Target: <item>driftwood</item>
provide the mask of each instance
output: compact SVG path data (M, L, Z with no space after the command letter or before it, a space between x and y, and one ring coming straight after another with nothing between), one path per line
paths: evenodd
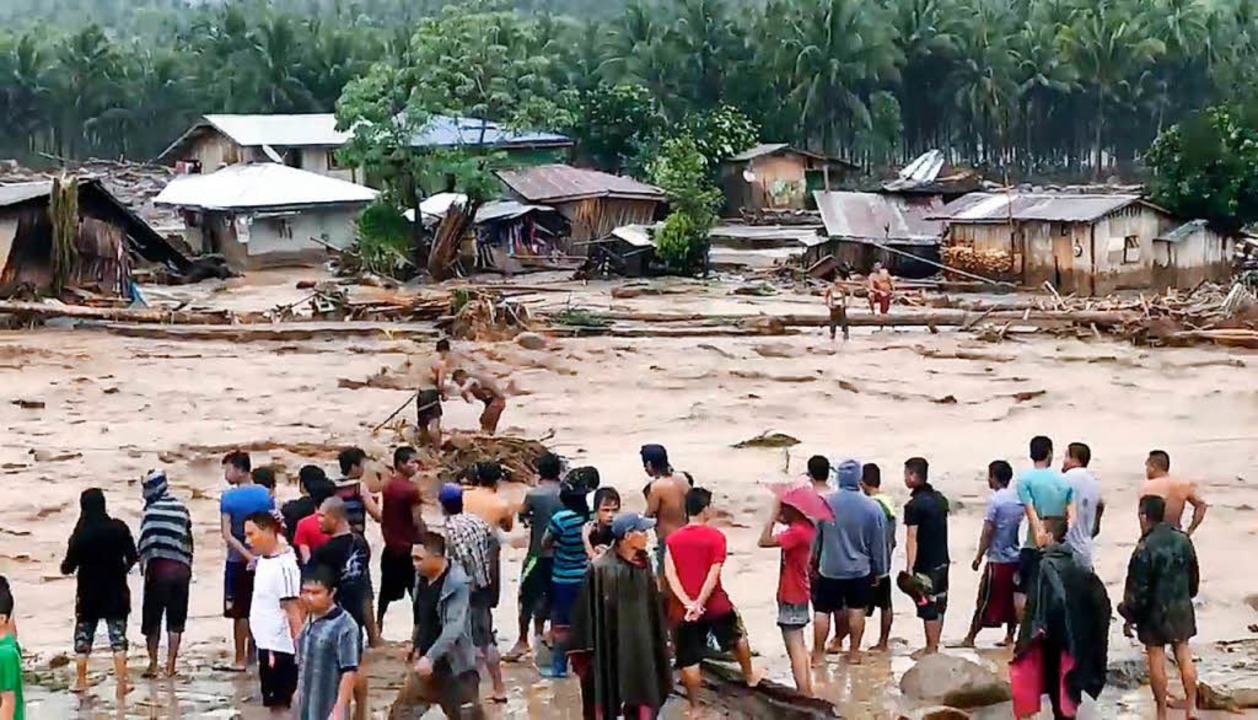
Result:
M88 307L75 305L51 304L0 300L0 314L12 314L24 319L69 318L88 320L154 324L226 325L250 320L252 314L242 314L224 310L218 311L199 311Z
M776 320L786 327L828 327L830 320L828 314L725 315L656 313L616 312L592 313L596 317L617 321L648 323L702 323L712 325L745 323L768 319ZM1133 314L1122 311L1038 311L1027 309L1022 311L994 310L984 313L986 319L1028 324L1057 323L1088 325L1095 324L1104 328L1136 319ZM923 312L894 313L886 315L848 314L848 323L852 326L964 326L973 320L972 314L963 310L940 309Z
M203 325L167 325L124 323L107 323L90 327L121 336L173 340L214 340L234 342L283 341L289 342L315 339L372 336L387 339L431 340L441 333L430 325L386 322L352 322L294 322L227 326Z
M834 704L825 699L801 695L792 688L766 679L753 689L746 686L739 671L721 663L706 660L701 663L703 682L700 699L704 704L727 712L736 717L771 718L778 720L830 720L841 717L839 710ZM676 690L678 694L684 695L684 689L679 685Z

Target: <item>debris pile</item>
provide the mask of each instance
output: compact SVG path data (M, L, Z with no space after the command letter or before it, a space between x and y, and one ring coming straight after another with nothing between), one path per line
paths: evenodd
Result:
M457 481L466 469L478 462L494 461L501 465L505 480L532 485L537 481L537 461L549 451L541 441L509 436L491 436L455 431L446 436L441 449L441 455L437 469L438 478L447 483Z

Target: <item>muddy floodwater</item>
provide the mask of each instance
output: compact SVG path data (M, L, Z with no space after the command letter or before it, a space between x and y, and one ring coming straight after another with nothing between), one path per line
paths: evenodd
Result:
M979 575L969 570L981 529L987 462L1000 458L1024 468L1029 437L1049 434L1060 449L1074 439L1089 443L1108 505L1095 565L1117 605L1128 559L1139 533L1135 509L1146 454L1155 447L1170 452L1173 473L1196 479L1212 508L1195 539L1202 570L1196 646L1205 655L1220 642L1250 639L1258 614L1245 602L1257 589L1258 354L1214 348L1149 350L1118 342L1027 336L993 345L960 333L857 328L848 342L832 342L820 329L782 337L634 338L561 339L542 350L527 350L511 342L455 344L460 352L511 382L514 389L499 432L540 439L575 463L595 465L633 511L644 507L639 445L666 443L675 466L692 474L730 515L724 583L746 622L753 648L774 679L791 683L774 610L779 554L755 546L771 500L765 484L800 474L812 453L880 464L886 490L903 505L902 463L911 455L929 458L932 484L951 499L951 606L944 641L960 641L968 626ZM29 717L252 717L263 717L255 679L237 680L209 669L229 653L228 624L221 616L223 546L219 536L220 455L235 446L256 448L254 465L278 463L289 473L279 499L296 497L295 472L305 462L322 463L332 475L336 447L356 443L383 460L392 435L370 431L408 396L405 390L341 387L340 379L360 381L423 350L420 345L385 335L277 342L129 338L99 330L45 328L0 333L0 421L6 429L0 460L6 499L0 506L0 572L13 582L22 647L39 686L28 687ZM193 592L180 681L141 682L140 578L133 574L129 638L137 688L119 708L108 681L83 700L65 692L74 612L74 580L57 572L84 487L103 487L112 513L139 531L141 474L162 466L194 517L196 547ZM822 674L824 696L836 701L847 717L897 717L897 681L923 637L904 596L898 596L892 653L851 669L835 658ZM737 313L821 310L815 297L734 298L718 287L685 295L614 300L604 287L575 288L573 292L524 298L538 308L575 301L604 309ZM541 681L530 665L509 670L510 702L490 710L491 717L580 717L574 685ZM202 301L220 307L268 307L300 297L292 283L314 272L266 273ZM496 619L502 648L515 641L515 589L525 544L517 538L505 559L504 577L512 580ZM373 717L384 710L400 679L399 647L375 652ZM1108 692L1092 717L1146 717L1148 689ZM801 442L786 449L735 449L731 446L767 431L786 433ZM395 602L386 620L385 639L400 642L410 633L409 607ZM456 401L446 405L446 427L473 429L480 407ZM978 655L1004 663L997 630L984 632ZM1135 652L1116 622L1111 627L1111 656ZM109 663L98 648L92 674L99 680ZM894 569L904 565L902 528ZM381 546L378 526L371 526L371 546Z

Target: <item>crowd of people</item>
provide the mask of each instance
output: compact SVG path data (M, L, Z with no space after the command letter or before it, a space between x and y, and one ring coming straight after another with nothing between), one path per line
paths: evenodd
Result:
M508 701L501 665L534 656L543 678L579 677L586 718L653 718L668 697L675 668L694 711L700 709L701 660L722 651L736 661L748 686L762 682L741 616L722 580L728 541L714 521L713 494L673 468L663 445L642 446L645 513L623 512L620 492L601 485L597 468L569 468L554 454L538 459L536 483L518 505L498 493L504 471L494 462L480 462L435 493L442 522L426 524L418 450L405 445L393 451L390 476L376 494L363 481L369 458L359 447L338 454L339 481L312 464L299 471L300 497L277 506L275 474L238 450L222 458L226 489L220 498L224 615L231 623L235 655L223 671L257 673L262 703L280 717L366 718L365 647L378 645L389 604L409 598L413 622L408 676L401 696L418 714L436 704L450 717L482 717L482 678L489 679L488 703ZM931 485L928 460L910 457L901 470L911 498L899 509L883 489L883 470L874 464L814 456L803 479L777 485L757 545L781 552L776 617L798 692L812 694L812 669L834 653L857 665L865 652L887 652L894 619L894 583L923 624L923 654L937 653L950 601L949 500ZM1087 444L1071 443L1058 470L1051 440L1031 439L1028 467L1019 474L1003 459L988 465L989 495L972 570L983 574L964 647L988 627L1004 629L1003 643L1015 645L1010 676L1017 716L1032 717L1048 693L1055 717L1072 718L1084 694L1097 695L1104 683L1110 600L1091 567L1106 505ZM88 689L88 663L99 624L107 630L120 697L127 692L128 572L137 564L143 576L142 623L149 659L145 677L176 676L181 637L187 624L194 532L188 509L171 491L163 471L143 478L139 543L125 523L109 515L102 491L87 488L61 570L77 577L75 627L76 691ZM1133 553L1118 614L1146 647L1159 719L1169 711L1165 650L1169 645L1184 682L1185 708L1195 707L1196 683L1190 650L1199 571L1191 539L1207 509L1193 483L1171 476L1169 455L1152 451L1137 510L1143 534ZM528 528L528 547L521 574L515 644L500 655L494 619L503 587L501 549L518 521ZM0 718L24 717L13 593L0 578ZM364 533L370 520L381 525L378 593L369 570L373 551ZM865 650L865 622L878 614L878 641ZM906 563L898 574L892 568L901 523ZM164 620L167 643L165 664L158 664ZM1187 506L1194 508L1187 530L1179 529Z

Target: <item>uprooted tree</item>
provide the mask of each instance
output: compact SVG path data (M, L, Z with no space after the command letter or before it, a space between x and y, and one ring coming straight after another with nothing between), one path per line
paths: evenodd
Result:
M427 271L436 280L452 275L455 249L469 227L479 206L498 195L499 185L493 171L505 163L505 155L492 149L498 140L490 135L493 122L512 130L568 125L566 96L557 90L546 69L550 60L539 51L534 24L512 13L472 6L448 6L440 15L423 20L399 57L375 63L365 75L347 84L337 105L338 126L352 135L340 158L349 165L363 168L367 176L380 183L384 201L399 210L415 210L414 229L408 243L412 248L422 236L418 208L421 199L437 192L459 192L467 197L466 205L455 207L431 239ZM415 141L434 129L442 132L441 144Z

